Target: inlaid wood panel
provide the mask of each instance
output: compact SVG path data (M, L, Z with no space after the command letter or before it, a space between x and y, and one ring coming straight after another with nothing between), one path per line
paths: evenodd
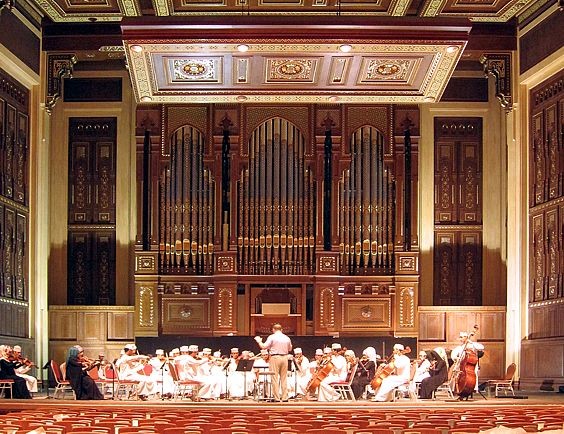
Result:
M561 336L560 338L536 339L524 340L522 343L521 364L520 369L521 374L520 379L521 389L532 390L558 391L558 385L564 384L564 340Z
M133 312L108 312L107 337L108 340L130 340L134 338L133 316Z
M419 312L419 339L423 341L436 341L440 342L446 340L446 312L422 312L420 307Z
M77 320L78 316L78 312L68 311L64 311L62 312L50 312L49 319L49 324L50 326L49 331L50 339L55 340L76 340L78 337L78 324Z
M162 334L181 334L190 331L195 331L199 334L206 332L211 332L212 326L212 322L211 301L210 297L172 296L163 295L161 300L162 330Z
M78 341L83 342L86 344L91 341L98 342L106 339L107 332L106 328L107 320L107 314L101 314L98 312L79 312L77 319L78 328L77 326L78 333L77 337Z
M361 332L391 327L392 314L391 309L392 305L390 297L381 298L371 297L356 297L352 298L343 298L342 303L341 330L346 331L354 331Z

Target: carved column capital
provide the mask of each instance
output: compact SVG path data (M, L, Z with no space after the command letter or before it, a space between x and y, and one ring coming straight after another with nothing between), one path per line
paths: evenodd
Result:
M77 56L73 53L68 53L64 54L48 54L47 61L47 74L46 99L45 104L47 113L51 114L56 103L62 94L62 83L64 78L71 78L72 76L74 66L77 62Z
M513 107L512 94L512 81L511 62L512 58L510 53L486 53L481 56L480 61L482 63L484 72L486 76L492 75L495 79L495 88L496 96L499 100L502 107L507 111L511 111Z

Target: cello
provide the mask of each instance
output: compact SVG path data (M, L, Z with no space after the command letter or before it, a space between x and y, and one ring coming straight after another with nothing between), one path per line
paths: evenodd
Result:
M324 357L321 362L319 366L308 383L306 388L306 392L313 394L319 387L321 382L331 373L334 368L334 366L331 360L331 355Z
M386 361L380 364L377 369L374 377L370 383L370 385L375 392L379 389L384 379L392 374L396 368L392 357L397 353L393 352L386 360ZM410 347L407 347L403 350L398 351L399 354L406 354L411 352Z
M474 391L477 379L475 370L478 362L478 355L473 346L469 346L470 338L476 334L479 326L475 325L472 332L468 333L468 336L463 346L461 354L454 369L455 377L455 391L458 395L460 400L467 399Z

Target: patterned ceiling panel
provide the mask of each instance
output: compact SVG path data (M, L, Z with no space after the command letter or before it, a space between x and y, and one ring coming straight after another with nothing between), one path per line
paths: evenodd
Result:
M356 15L363 14L372 15L403 16L412 0L272 0L153 0L154 7L157 15L166 16L201 15L249 14L258 15L278 15L282 14L317 15L327 14L331 15L352 13Z
M141 16L138 0L36 0L37 3L54 22L78 22L107 21L119 21L125 16Z
M437 16L449 16L468 17L475 21L502 22L506 22L538 0L426 0L423 10L422 16L432 17Z
M459 37L448 40L442 32L442 38L437 40L405 39L352 39L347 41L348 52L342 53L343 41L336 36L322 39L291 39L282 31L280 39L242 39L241 29L229 29L233 35L214 40L181 38L177 25L173 40L166 39L167 33L161 29L158 37L141 39L128 37L128 25L122 26L130 74L138 103L167 103L262 102L350 102L376 103L387 102L431 102L439 100L467 42ZM139 35L140 26L133 26L135 35ZM243 42L247 50L243 54L239 49ZM267 32L281 31L277 26ZM198 32L192 25L189 32Z

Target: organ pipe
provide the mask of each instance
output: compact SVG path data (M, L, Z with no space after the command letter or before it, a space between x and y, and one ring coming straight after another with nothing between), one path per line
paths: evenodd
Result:
M215 206L215 184L212 174L204 165L204 140L199 131L191 127L185 126L176 131L171 138L170 159L160 178L159 194L160 206L160 252L159 265L162 272L169 273L211 274L213 261L213 236L215 224L214 212Z
M394 180L385 166L384 157L384 137L375 128L366 126L356 131L351 138L351 167L344 170L338 183L339 193L338 213L341 226L339 233L339 253L342 274L393 274L393 241L394 220L393 215L395 199Z
M256 128L249 139L249 163L242 169L238 191L238 262L243 273L248 274L298 274L306 272L310 273L314 270L315 222L314 198L315 193L314 180L308 163L305 159L305 141L303 136L294 125L280 118L273 118ZM250 247L245 243L248 235Z

